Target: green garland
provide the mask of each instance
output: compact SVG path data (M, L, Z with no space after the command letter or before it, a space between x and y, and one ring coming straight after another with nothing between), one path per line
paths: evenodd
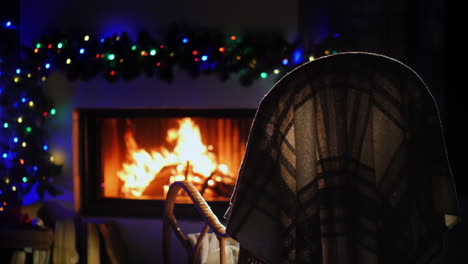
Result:
M222 81L228 80L232 73L239 77L241 85L249 85L255 80L261 78L267 78L270 73L279 77L310 58L329 53L336 52L333 46L325 50L317 49L305 52L301 50L300 42L289 43L279 32L262 32L252 33L246 32L234 35L211 29L193 29L186 26L172 25L162 33L163 39L155 40L147 33L141 31L136 41L131 40L127 33L116 34L106 38L100 38L84 34L77 34L70 36L58 33L42 37L27 54L31 73L35 69L41 76L46 76L48 71L56 69L66 72L67 77L71 80L89 80L101 73L110 83L119 79L128 80L134 79L143 73L149 76L155 76L164 81L171 82L174 78L174 67L177 66L186 71L195 78L202 74L217 74ZM337 38L333 37L326 40Z

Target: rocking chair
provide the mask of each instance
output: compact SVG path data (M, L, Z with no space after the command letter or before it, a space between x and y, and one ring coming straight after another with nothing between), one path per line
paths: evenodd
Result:
M226 263L224 248L227 240L232 238L240 243L239 263L309 263L328 264L351 263L438 263L441 259L442 233L458 221L459 210L456 192L447 157L437 106L427 87L415 72L405 65L393 59L381 55L354 52L331 55L302 65L281 79L263 99L257 111L249 136L247 147L229 209L226 214L228 220L227 229L220 223L196 188L187 182L175 182L168 192L164 214L163 246L165 264L170 262L170 237L173 230L186 249L191 263L196 261L203 240L210 228L219 240L221 263ZM177 224L174 214L175 197L181 189L187 193L205 222L198 240L193 246Z

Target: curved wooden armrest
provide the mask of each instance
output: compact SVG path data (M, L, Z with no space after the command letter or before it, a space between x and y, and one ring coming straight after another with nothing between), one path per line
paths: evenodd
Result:
M163 229L163 251L164 263L170 263L170 245L171 229L173 229L179 239L190 257L191 261L194 261L199 252L201 246L201 242L209 229L211 229L217 236L220 242L221 263L224 263L225 255L224 250L225 238L228 237L224 226L220 223L218 219L204 199L195 187L190 182L184 181L182 182L174 182L170 187L166 197L164 212ZM198 212L205 222L205 225L195 246L192 248L186 235L181 230L177 224L174 214L174 208L177 196L181 188L189 196Z

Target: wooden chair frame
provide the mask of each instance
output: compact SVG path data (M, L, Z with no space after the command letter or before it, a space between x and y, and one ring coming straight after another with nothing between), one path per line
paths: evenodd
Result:
M189 257L189 263L195 263L200 251L203 240L210 228L217 237L219 241L220 255L220 264L226 264L226 259L225 246L228 236L225 229L204 199L193 185L187 181L182 182L176 182L171 185L167 194L164 211L163 222L163 239L162 243L163 247L163 263L167 264L171 264L171 234L173 230L177 237L181 242ZM195 245L192 247L187 236L180 228L177 223L174 213L174 208L177 196L180 190L183 190L191 199L200 215L205 222L205 224Z

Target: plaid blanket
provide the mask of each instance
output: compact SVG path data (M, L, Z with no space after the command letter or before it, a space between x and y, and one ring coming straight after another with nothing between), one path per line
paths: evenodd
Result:
M227 233L240 242L241 246L269 263L313 263L317 264L378 263L441 263L441 236L445 228L444 215L458 215L458 202L445 148L439 116L434 99L418 75L402 63L380 55L364 53L340 53L310 62L299 67L279 81L261 102L252 125L245 155L228 212Z

